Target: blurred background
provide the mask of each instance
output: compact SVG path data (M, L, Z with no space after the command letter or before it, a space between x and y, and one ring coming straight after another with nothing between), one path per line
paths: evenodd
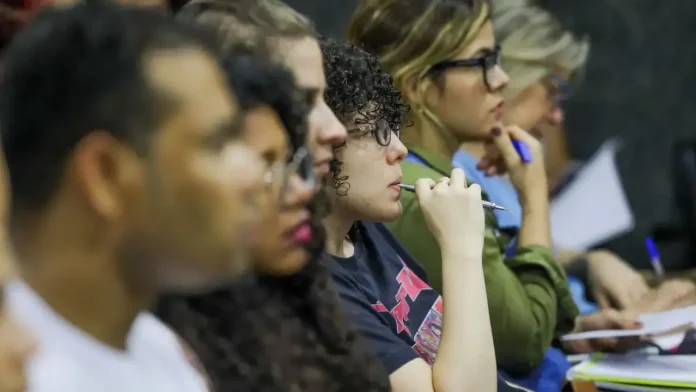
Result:
M547 157L551 177L563 172L571 162L588 160L606 140L618 137L622 146L616 157L616 164L634 219L634 229L597 246L613 250L637 268L650 269L650 262L644 244L645 236L654 236L662 255L662 261L669 270L696 268L696 109L696 51L692 48L696 39L696 0L538 0L537 4L551 11L566 27L580 36L587 35L591 43L591 51L583 79L572 98L564 107L566 115L565 127L550 134L547 138L556 144L555 153ZM357 0L285 0L292 6L312 19L321 34L336 38L344 38L347 24ZM14 6L18 3L38 4L42 0L2 0L0 4ZM175 9L187 0L170 0ZM597 185L593 192L603 192L602 185ZM161 0L132 0L138 2Z
M606 139L619 136L623 146L617 156L617 165L635 220L635 230L601 245L618 253L637 268L650 269L650 262L644 246L644 236L654 235L662 254L662 261L670 269L696 268L696 52L693 45L696 40L696 0L542 0L537 3L548 9L572 31L590 37L591 51L584 79L566 108L565 136L567 155L554 158L553 165L562 166L565 159L588 160ZM348 20L356 4L356 0L286 0L289 4L312 18L321 34L343 39Z

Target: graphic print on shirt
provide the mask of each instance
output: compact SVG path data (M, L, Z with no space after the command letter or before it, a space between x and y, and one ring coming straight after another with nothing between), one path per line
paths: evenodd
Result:
M389 313L395 322L397 335L403 333L409 336L413 342L412 348L428 363L432 365L439 345L442 321L442 297L438 296L423 319L412 320L419 323L417 328L411 328L410 317L411 306L423 291L432 291L432 288L419 277L401 260L402 268L395 278L399 287L395 295L396 303L392 309L388 309L380 300L371 306L376 312Z
M425 362L432 366L434 363L441 337L442 319L443 308L442 303L442 298L440 295L419 327L414 340L415 342L413 348Z
M395 295L396 305L389 311L381 301L372 305L373 309L379 312L389 312L396 322L396 329L397 334L404 332L409 336L413 336L407 324L409 320L410 305L407 301L415 302L421 292L425 290L432 290L429 286L407 267L405 263L401 259L402 268L395 278L400 287Z

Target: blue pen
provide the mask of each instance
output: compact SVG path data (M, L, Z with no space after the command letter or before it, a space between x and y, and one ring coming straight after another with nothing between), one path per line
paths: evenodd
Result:
M513 146L520 157L523 163L528 163L532 162L532 155L530 150L527 144L521 141L513 139L512 142Z
M645 242L646 248L648 252L652 266L657 278L661 280L664 276L664 268L661 262L659 251L652 237L646 237Z

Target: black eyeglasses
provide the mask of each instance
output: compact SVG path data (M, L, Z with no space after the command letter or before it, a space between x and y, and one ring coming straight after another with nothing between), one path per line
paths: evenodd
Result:
M476 67L480 67L483 73L484 81L489 91L492 91L496 76L496 68L500 63L501 53L500 46L496 46L492 52L487 53L482 56L468 59L446 60L432 66L428 72L429 74L441 72L451 68L458 68L463 67L467 68Z
M573 89L566 79L554 73L550 73L548 76L548 83L547 88L549 95L553 100L556 106L560 108L574 93Z
M287 191L289 180L292 175L297 174L307 186L314 188L316 184L316 180L314 175L312 159L308 149L304 146L297 149L290 160L287 162L276 162L264 173L264 182L267 188L271 188L275 185L279 185L281 198Z

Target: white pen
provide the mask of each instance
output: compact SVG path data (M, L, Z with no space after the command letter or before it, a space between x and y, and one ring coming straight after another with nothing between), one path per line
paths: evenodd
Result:
M482 205L484 208L491 209L502 210L506 210L506 208L498 205L494 203L486 201L482 201ZM406 191L415 192L415 186L413 185L403 184L399 184L399 188L400 187Z

